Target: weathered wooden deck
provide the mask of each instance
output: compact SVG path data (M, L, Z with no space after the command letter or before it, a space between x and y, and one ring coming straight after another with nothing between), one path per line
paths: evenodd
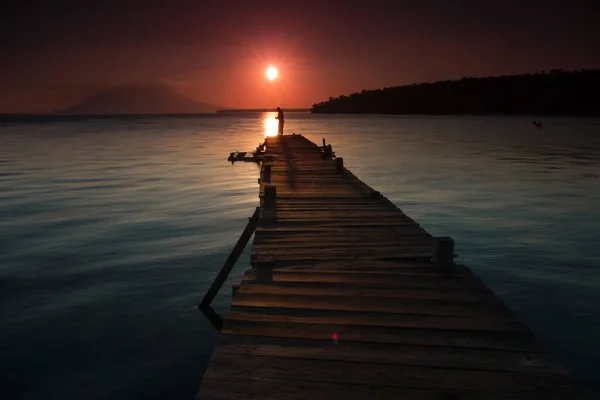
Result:
M261 214L252 247L251 265L238 289L200 388L200 399L542 399L574 399L582 396L569 374L545 351L532 334L468 268L434 256L434 238L389 201L359 180L338 161L323 157L319 147L299 134L268 139L260 183Z

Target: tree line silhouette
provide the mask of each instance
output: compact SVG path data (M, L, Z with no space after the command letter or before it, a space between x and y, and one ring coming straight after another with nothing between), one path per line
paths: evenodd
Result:
M356 92L348 96L330 97L328 101L312 105L311 113L373 113L396 114L468 114L491 113L542 114L600 115L600 70L583 70L574 71L555 70L530 74L478 78L466 77L459 80L449 80L430 83L423 83Z

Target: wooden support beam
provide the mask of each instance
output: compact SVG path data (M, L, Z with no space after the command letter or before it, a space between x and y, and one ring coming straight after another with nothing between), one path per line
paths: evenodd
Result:
M271 209L276 209L277 205L276 194L276 185L265 185L264 190L264 208Z
M256 228L260 212L260 208L257 207L252 217L250 217L247 225L237 242L234 248L225 262L221 270L200 304L199 307L208 307L213 301L242 252Z
M264 187L264 200L262 212L262 219L266 221L273 221L277 220L277 203L276 186L266 184Z
M257 257L251 260L252 269L256 270L255 278L257 282L264 283L268 283L273 281L273 270L275 266L274 258L270 257Z
M378 191L371 189L370 193L370 197L377 199L379 199L383 197L383 195Z
M341 158L336 158L336 170L338 173L342 173L344 171L344 167L343 158L339 157Z
M454 264L454 240L450 237L445 236L443 237L434 237L434 247L433 262L441 266L446 267L452 267Z
M266 183L271 183L271 165L263 165L262 176L263 181Z
M224 322L221 316L210 306L199 306L200 310L209 321L214 326L217 331L221 331Z

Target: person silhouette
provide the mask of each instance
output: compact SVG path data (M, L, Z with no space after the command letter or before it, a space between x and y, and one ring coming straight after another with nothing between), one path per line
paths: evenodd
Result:
M284 121L284 114L281 108L277 106L277 110L278 114L276 118L279 122L278 135L283 135Z

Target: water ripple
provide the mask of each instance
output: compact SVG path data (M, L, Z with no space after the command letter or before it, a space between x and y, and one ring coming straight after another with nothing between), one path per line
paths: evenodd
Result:
M0 307L3 317L0 344L0 363L11 366L4 395L26 399L112 397L125 393L129 399L153 397L156 393L169 393L171 398L192 398L217 334L199 313L190 312L213 280L257 204L257 165L225 162L228 152L252 150L263 138L261 117L256 115L183 118L96 119L44 124L5 124L0 127L0 274ZM595 344L600 328L600 249L597 245L600 216L600 136L594 120L544 118L544 130L532 130L529 121L536 118L376 116L331 116L299 114L287 117L288 131L303 133L319 144L324 136L355 174L385 195L434 235L453 235L460 261L466 263L584 379L599 382L600 351ZM239 280L250 256L247 248L227 284ZM214 304L224 313L230 298L227 286Z

